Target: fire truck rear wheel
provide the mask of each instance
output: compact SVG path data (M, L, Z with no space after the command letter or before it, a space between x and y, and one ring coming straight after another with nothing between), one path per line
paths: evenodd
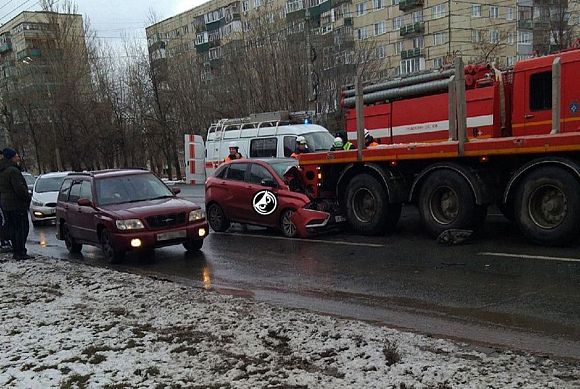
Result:
M580 181L568 171L557 167L542 167L528 175L518 189L515 211L516 221L523 234L529 239L537 243L545 245L564 245L577 238L580 231L580 191Z
M353 230L358 233L369 235L377 235L394 230L400 216L401 208L401 204L389 204L387 193L383 185L375 178L368 174L360 174L351 180L346 189L345 204L345 209L348 221Z
M431 235L436 236L449 229L462 229L475 230L482 225L487 214L487 207L477 205L473 191L466 179L454 171L440 170L429 175L421 188L419 200L419 210L424 227Z

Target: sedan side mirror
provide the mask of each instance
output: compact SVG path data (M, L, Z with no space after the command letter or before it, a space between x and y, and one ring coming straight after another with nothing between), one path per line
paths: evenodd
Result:
M261 181L261 185L264 186L274 188L276 188L278 185L274 180L270 179L262 179Z
M172 193L176 195L180 193L181 193L181 189L178 187L172 187L171 189Z
M86 198L80 198L77 202L77 203L79 206L92 207L93 205L92 201Z

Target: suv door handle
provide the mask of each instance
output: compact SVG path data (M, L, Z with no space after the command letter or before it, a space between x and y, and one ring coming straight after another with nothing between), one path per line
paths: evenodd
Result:
M530 119L535 117L535 115L531 114L527 114L523 117L525 117L525 119Z

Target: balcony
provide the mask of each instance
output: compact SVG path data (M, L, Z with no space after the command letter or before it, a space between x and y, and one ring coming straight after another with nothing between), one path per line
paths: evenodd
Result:
M415 49L403 50L401 53L401 59L408 59L423 56L424 54L422 49L420 48L413 48Z
M418 7L422 7L424 4L424 0L400 0L399 5L400 12L401 11L407 11L414 8Z
M546 30L551 28L551 22L548 20L534 20L533 23L533 27L536 29L546 29Z
M5 53L3 52L11 51L12 49L12 44L9 42L5 42L7 43L0 44L0 53Z
M310 0L310 6L309 10L311 18L315 19L320 17L320 15L331 10L331 1L329 0Z
M529 20L518 20L518 28L521 29L527 29L531 30L533 27L533 22L530 18Z
M29 48L19 52L17 55L17 60L22 60L28 58L36 58L41 56L41 50L37 48Z
M406 25L400 28L400 36L405 36L413 34L423 33L424 31L424 23L422 22L417 22L412 24Z

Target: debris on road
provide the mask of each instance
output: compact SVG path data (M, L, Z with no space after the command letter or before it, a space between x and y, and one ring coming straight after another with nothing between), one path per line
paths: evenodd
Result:
M0 379L0 387L193 387L254 388L258 387L315 388L363 388L489 387L564 388L580 386L580 367L576 364L522 353L479 347L385 328L358 321L335 318L299 310L283 309L264 303L132 274L42 257L29 261L15 261L4 258L0 266Z

